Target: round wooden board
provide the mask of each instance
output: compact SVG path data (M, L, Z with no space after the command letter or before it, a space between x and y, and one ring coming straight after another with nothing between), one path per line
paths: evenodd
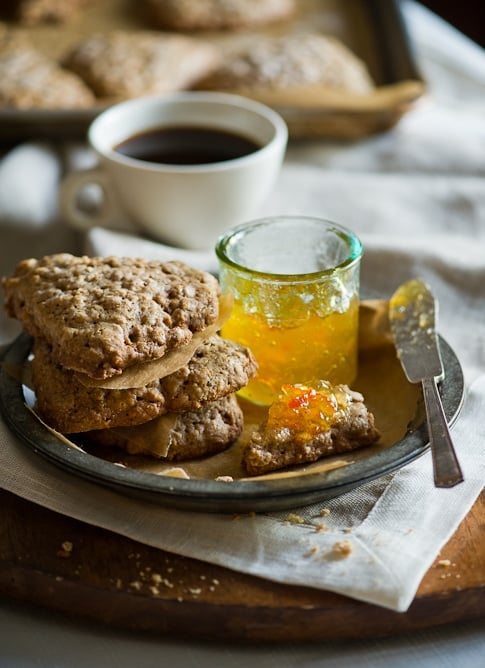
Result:
M397 613L339 595L314 589L282 585L148 547L110 532L76 521L30 503L0 490L0 593L5 597L30 603L113 627L201 639L249 641L310 641L372 637L401 633L449 623L485 617L485 543L483 536L485 509L485 493L478 499L473 508L423 579L414 602L406 613Z

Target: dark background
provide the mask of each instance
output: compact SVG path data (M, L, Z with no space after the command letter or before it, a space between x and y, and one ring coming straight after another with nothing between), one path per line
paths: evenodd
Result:
M465 34L483 47L485 47L485 0L420 0L421 4L427 7L450 23L459 30Z

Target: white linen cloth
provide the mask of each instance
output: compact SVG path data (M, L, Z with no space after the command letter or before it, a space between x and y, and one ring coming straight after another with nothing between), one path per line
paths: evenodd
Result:
M421 6L408 2L404 6L411 26L418 26L414 37L423 71L430 84L430 94L389 133L347 145L313 140L292 144L275 191L261 210L261 215L295 213L330 218L351 228L364 240L365 252L362 268L362 290L388 296L401 281L417 276L425 278L440 300L440 332L454 349L462 363L467 384L467 397L461 416L452 431L466 482L447 490L433 488L430 454L398 471L333 500L295 511L306 520L303 524L287 523L287 512L261 514L235 522L231 516L189 513L134 500L59 471L17 442L4 424L0 422L0 487L59 512L176 553L205 560L274 580L331 590L402 612L412 603L418 584L483 488L485 477L485 267L485 56L483 51L443 24L439 41ZM92 253L137 255L165 259L179 256L173 249L130 235L95 228L84 238L64 227L55 214L58 179L67 154L69 165L92 159L83 147L67 147L62 155L50 145L22 145L5 156L0 166L1 274L9 273L20 258L63 250ZM183 252L181 258L199 267L215 268L214 254ZM347 558L335 558L334 544L349 539L353 550ZM10 340L18 326L1 318L1 341ZM329 531L315 532L316 517L324 505L331 513L324 519Z

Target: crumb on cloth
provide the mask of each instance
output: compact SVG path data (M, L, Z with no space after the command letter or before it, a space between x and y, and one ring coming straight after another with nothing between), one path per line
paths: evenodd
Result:
M341 558L347 558L352 553L353 549L352 543L348 539L341 541L337 541L333 546L333 553L337 556Z

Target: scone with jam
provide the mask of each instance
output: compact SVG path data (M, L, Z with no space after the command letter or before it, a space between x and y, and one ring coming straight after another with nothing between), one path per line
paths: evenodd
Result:
M329 382L321 381L316 387L305 385L284 385L281 394L269 409L267 420L252 435L243 452L243 463L249 475L259 475L294 465L313 462L325 456L348 452L375 443L379 437L379 433L374 424L374 417L365 406L363 396L344 385L332 386Z

